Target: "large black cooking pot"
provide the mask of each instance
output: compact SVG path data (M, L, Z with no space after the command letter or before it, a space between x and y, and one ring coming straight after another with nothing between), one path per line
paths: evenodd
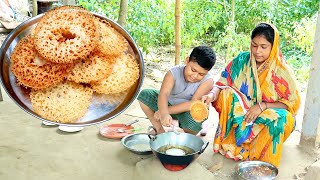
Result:
M150 126L148 130L149 134L148 135L150 139L150 146L152 151L158 158L165 168L172 171L176 171L184 169L186 167L202 153L203 153L207 146L208 146L209 142L205 142L200 138L194 135L187 133L176 132L176 131L158 134L154 127ZM150 133L153 129L154 133L155 131L155 136Z

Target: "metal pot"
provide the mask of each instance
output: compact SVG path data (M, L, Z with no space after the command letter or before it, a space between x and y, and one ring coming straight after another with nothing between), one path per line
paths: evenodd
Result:
M128 49L128 53L132 54L135 58L139 65L140 72L138 81L132 86L123 101L118 103L107 103L101 104L96 98L92 98L92 101L87 113L78 121L73 123L59 123L48 120L43 118L33 111L29 97L30 89L26 89L18 85L15 78L10 69L10 56L18 41L31 33L32 28L34 28L41 19L43 14L38 15L27 20L22 23L13 30L7 37L3 43L1 47L0 54L0 81L4 89L7 93L10 98L22 109L31 115L43 121L50 122L54 124L64 125L71 126L83 126L96 124L104 122L109 120L115 117L127 109L133 102L138 95L143 82L144 72L144 63L142 54L135 42L128 32L124 29L118 24L110 19L106 17L96 13L91 13L95 16L105 20L105 21L109 22L112 27L119 32L122 36L126 38L129 43Z
M198 158L200 154L204 152L209 143L210 142L205 142L200 138L194 135L187 133L165 132L167 133L158 134L154 127L150 126L148 130L148 135L150 139L150 146L153 153L157 156L160 161L164 166L166 168L170 170L175 171L181 170L188 166L191 162ZM149 134L154 129L155 135Z
M121 142L124 147L132 152L136 154L143 155L152 154L149 144L150 139L148 138L148 134L144 133L139 133L135 134L130 134L121 139Z

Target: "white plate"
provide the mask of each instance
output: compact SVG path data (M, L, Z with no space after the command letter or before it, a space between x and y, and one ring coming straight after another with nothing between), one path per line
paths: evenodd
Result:
M60 125L58 128L60 130L66 132L76 132L80 131L85 127L79 127L65 126Z
M47 126L56 126L56 124L46 121L42 121L43 124Z

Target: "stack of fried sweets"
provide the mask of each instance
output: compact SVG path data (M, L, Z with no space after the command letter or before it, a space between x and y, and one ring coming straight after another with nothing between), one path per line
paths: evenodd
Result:
M127 91L136 83L139 78L139 65L135 58L128 51L129 44L125 38L118 32L105 20L93 15L88 11L80 7L66 6L62 6L46 12L31 33L20 40L14 49L11 55L11 65L10 69L15 76L19 85L31 89L30 97L33 110L42 117L49 120L62 123L72 123L77 121L86 114L94 92L98 94L110 95L114 95L114 97Z

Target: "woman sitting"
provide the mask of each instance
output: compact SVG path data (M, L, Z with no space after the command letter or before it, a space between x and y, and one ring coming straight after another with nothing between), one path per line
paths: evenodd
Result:
M294 129L295 125L295 117L300 105L300 97L299 93L292 70L285 61L279 47L279 35L277 29L272 24L262 23L255 27L251 35L251 41L250 52L242 52L232 61L227 65L220 78L209 94L202 97L202 100L208 104L211 102L219 114L219 122L214 141L214 152L218 152L226 157L236 160L259 160L267 162L279 167L283 144Z

